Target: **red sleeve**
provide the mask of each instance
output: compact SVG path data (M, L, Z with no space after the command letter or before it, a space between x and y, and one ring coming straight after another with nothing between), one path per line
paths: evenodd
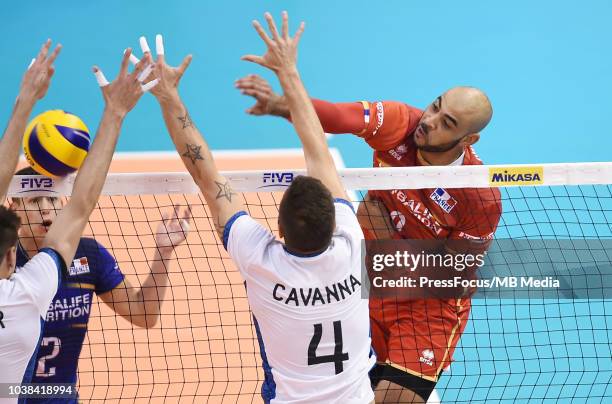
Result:
M369 102L362 102L364 107L364 117L370 117L365 119L368 124L361 133L355 133L359 136L365 139L368 144L375 150L384 151L391 149L404 141L407 135L411 133L416 128L423 111L403 103L390 101Z
M313 99L313 104L322 126L325 132L337 134L346 133L357 133L364 130L364 109L361 103L331 103L323 100Z
M391 101L369 102L365 101L350 103L332 103L314 98L312 101L322 126L325 132L338 134L343 133L352 133L365 139L368 144L374 149L384 151L391 149L401 143L409 133L415 129L422 114L421 110L414 108L403 103Z

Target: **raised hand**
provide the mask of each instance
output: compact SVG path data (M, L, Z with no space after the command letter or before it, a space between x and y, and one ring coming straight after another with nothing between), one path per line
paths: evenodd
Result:
M165 60L165 53L162 34L156 34L156 48L157 58L151 79L153 81L157 81L157 85L150 92L161 101L178 96L178 86L181 79L192 60L192 55L186 55L178 67L173 67L168 65ZM140 37L140 44L144 55L150 55L150 49L145 37ZM129 59L135 64L139 62L138 58L132 55Z
M49 52L51 45L51 41L49 38L42 46L36 58L32 60L23 78L18 99L28 100L26 101L34 102L44 97L49 87L53 75L55 71L54 62L62 48L61 44L58 44L49 56Z
M281 95L275 93L270 85L266 80L255 74L252 74L240 79L235 82L235 87L241 91L241 94L253 97L256 101L255 105L247 109L246 113L253 115L269 115L286 116L288 109L285 98Z
M162 220L157 228L156 235L156 246L159 248L174 248L184 242L190 230L191 210L189 206L184 209L182 215L180 215L180 208L175 206L172 216L166 211L162 216Z
M131 53L131 49L127 49L124 53L119 74L113 82L109 83L101 70L95 65L93 70L99 85L100 85L107 108L116 112L123 116L129 112L135 105L145 91L151 88L151 84L145 87L142 83L146 80L154 67L151 64L151 60L150 55L146 55L136 66L132 73L128 73L128 66Z
M245 55L240 59L259 64L272 70L276 73L283 71L290 71L295 69L297 60L297 47L302 34L304 30L304 24L302 21L293 39L288 34L289 28L288 15L285 10L282 14L282 32L280 36L270 12L264 14L273 38L269 37L258 21L254 20L253 25L255 29L267 46L267 52L263 56L251 55Z

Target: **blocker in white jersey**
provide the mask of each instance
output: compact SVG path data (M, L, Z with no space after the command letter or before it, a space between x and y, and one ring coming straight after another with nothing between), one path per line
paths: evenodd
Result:
M244 212L238 212L227 222L224 234L224 244L246 281L248 298L253 314L263 362L265 377L262 394L265 401L271 403L370 403L374 398L368 374L375 362L369 332L368 300L361 297L361 242L363 235L351 203L345 200L335 199L336 228L329 247L320 254L298 255L291 252L269 231Z
M61 279L62 259L54 250L45 248L19 269L9 278L0 280L0 383L6 383L17 384L30 382L32 375L36 355L45 315L52 300L57 291ZM0 398L0 403L15 403L17 399Z

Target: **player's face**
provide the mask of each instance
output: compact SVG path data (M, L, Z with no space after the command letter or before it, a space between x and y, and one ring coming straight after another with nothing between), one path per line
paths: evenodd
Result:
M56 217L58 212L62 209L63 204L59 197L27 197L21 199L21 202L16 202L14 207L15 211L21 219L20 237L26 237L44 238Z
M444 94L435 99L424 112L418 125L414 133L414 138L417 148L430 152L446 152L457 147L462 140L467 135L465 125L461 119L462 112L459 107L455 109Z

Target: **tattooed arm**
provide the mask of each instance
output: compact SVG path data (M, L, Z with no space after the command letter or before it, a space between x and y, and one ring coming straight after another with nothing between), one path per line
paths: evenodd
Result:
M208 145L194 124L178 93L177 87L179 81L190 62L192 56L187 56L178 68L171 67L166 64L163 55L159 55L154 71L156 77L159 81L158 85L151 91L159 101L167 128L184 164L196 183L199 187L210 209L217 231L222 239L225 225L230 218L239 211L246 211L240 196L233 191L227 179L219 174Z

